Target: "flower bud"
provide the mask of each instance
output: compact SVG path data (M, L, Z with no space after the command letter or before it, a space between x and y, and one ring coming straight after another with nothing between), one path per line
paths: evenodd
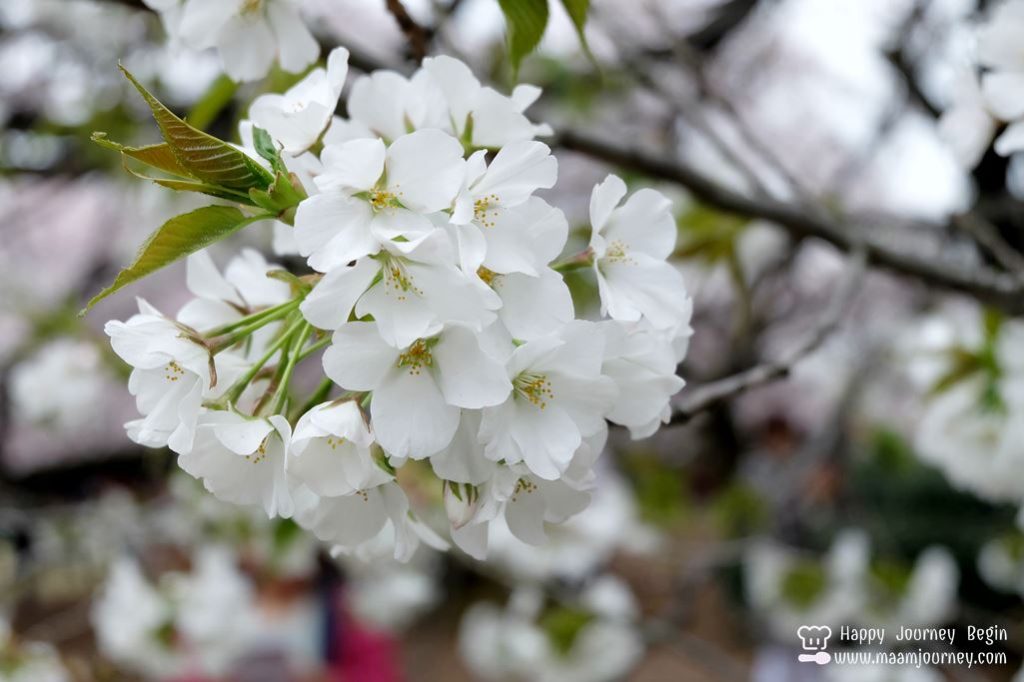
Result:
M476 514L479 498L479 493L476 487L470 484L466 484L444 481L443 490L444 506L452 529L458 529L466 525Z

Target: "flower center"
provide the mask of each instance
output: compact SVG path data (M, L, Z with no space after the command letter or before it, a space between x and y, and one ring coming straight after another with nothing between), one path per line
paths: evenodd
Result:
M494 227L498 211L499 198L495 193L487 196L476 199L474 203L474 219L481 227Z
M554 393L546 375L527 371L519 374L513 381L513 386L517 395L521 396L540 409L545 409L549 400L554 399Z
M538 486L532 481L525 478L520 478L516 483L515 488L511 496L512 501L516 501L518 496L521 494L529 494L538 490Z
M403 259L388 257L383 259L382 270L382 275L385 291L388 295L394 294L399 301L404 301L409 293L422 296L424 292L417 287L414 280L407 270Z
M423 339L419 339L407 348L406 351L399 355L397 366L401 368L405 367L409 368L410 375L417 375L421 374L424 367L429 368L433 366L433 360L430 348L432 344L427 340Z
M261 8L263 0L243 0L243 1L239 10L239 14L244 16L245 15L252 14L258 12Z
M263 462L266 458L267 454L267 444L272 434L268 434L263 440L255 451L244 458L251 463L256 464Z
M628 244L620 240L616 239L609 243L605 252L603 259L612 262L617 262L625 264L631 264L635 261L628 256Z
M332 450L336 450L346 442L346 439L342 437L328 436L325 441Z
M185 375L185 370L175 361L170 361L165 368L165 379L171 382L175 382Z
M398 199L394 193L385 189L376 188L368 192L368 200L373 210L377 212L389 207L395 207L399 206Z

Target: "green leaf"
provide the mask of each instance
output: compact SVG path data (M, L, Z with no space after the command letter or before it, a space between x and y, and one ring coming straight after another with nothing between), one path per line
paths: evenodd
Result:
M273 164L280 162L280 154L268 132L261 128L254 126L252 131L253 133L253 141L255 149L260 156Z
M548 0L498 0L506 19L509 52L514 74L518 75L519 67L523 58L535 49L541 40L547 25L549 13Z
M91 139L102 147L121 153L125 170L138 178L151 181L162 186L178 191L190 191L249 205L256 205L247 193L223 188L196 180L180 165L171 148L167 143L163 143L141 147L129 147L109 140L104 132L94 132ZM133 169L129 164L129 158L174 177L168 178L154 177Z
M189 177L188 171L181 166L170 147L167 143L163 143L139 147L131 147L119 144L108 139L105 132L96 132L92 133L91 140L106 149L119 152L125 157L134 159L146 165L179 177Z
M253 187L265 190L273 181L273 175L249 156L228 144L193 127L174 114L142 86L127 69L121 66L121 70L143 97L150 107L163 136L181 167L196 179L205 183L229 189L246 192Z
M100 301L123 287L221 239L249 224L269 217L264 215L249 217L236 208L223 206L207 206L169 220L151 235L142 246L131 265L121 270L113 283L91 299L81 314L85 313Z
M593 57L588 44L585 34L585 26L590 4L590 0L562 0L562 3L566 10L577 32L582 48L589 58L593 61Z

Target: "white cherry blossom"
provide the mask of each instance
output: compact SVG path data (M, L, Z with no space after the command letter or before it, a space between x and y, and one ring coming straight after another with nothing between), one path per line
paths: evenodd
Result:
M125 322L109 321L105 328L113 349L123 360L133 367L128 384L129 392L135 396L137 406L143 418L126 424L129 438L146 447L168 447L177 452L187 452L192 446L197 420L203 399L213 388L213 371L218 363L206 347L192 337L194 332L165 317L143 300L138 299L139 312Z
M328 57L326 69L317 67L282 95L272 93L261 95L254 100L249 110L249 117L255 125L267 131L271 137L281 143L285 152L295 155L305 151L317 141L330 123L348 73L348 50L339 47L333 50Z
M323 329L336 329L347 322L352 312L359 318L370 314L376 322L378 331L387 342L396 347L405 347L417 339L437 334L445 325L457 324L480 330L495 319L494 309L499 307L500 299L489 289L476 287L455 265L456 257L444 230L435 230L418 239L404 242L386 241L382 250L373 257L360 259L354 265L338 267L327 273L301 305L304 316L313 324Z
M323 403L312 408L301 417L296 425L288 455L287 469L290 474L307 485L317 495L328 497L347 495L383 484L393 478L374 461L371 449L373 438L355 401L347 401Z
M653 189L640 189L620 205L627 191L625 183L615 175L610 175L593 189L590 205L590 218L593 229L590 246L594 254L594 269L600 290L602 313L616 320L637 321L643 318L656 328L672 328L689 315L682 275L666 260L675 248L677 229L671 210L671 201Z
M299 205L295 220L295 236L300 252L314 269L324 272L379 251L381 240L419 235L432 231L435 225L424 215L450 207L462 184L464 173L461 145L452 137L438 130L422 130L400 137L388 146L378 139L362 139L325 147L321 157L325 169L314 181L322 193L311 197Z
M609 421L628 427L634 439L648 437L671 418L671 398L686 384L676 373L678 361L671 336L661 331L635 327L631 329L626 324L611 321L604 323L606 339L605 359L602 369L604 374L614 380L618 388L618 400L607 416Z
M551 135L551 128L545 124L535 125L522 113L540 96L540 90L534 86L522 84L517 86L510 96L503 95L492 88L483 86L464 63L451 57L442 55L425 59L422 68L431 78L444 97L452 134L476 148L499 148L510 143L530 140L537 136Z
M261 507L269 517L289 518L313 500L314 496L306 487L288 475L286 455L291 439L291 427L286 419L280 415L273 415L267 419L249 418L234 412L209 410L203 413L198 424L194 448L190 452L179 455L178 463L181 468L194 477L202 480L206 489L222 500L242 505L253 505Z
M450 443L459 425L461 407L475 409L502 403L513 387L501 364L485 352L472 332L463 328L451 327L432 337L417 340L403 348L396 348L383 341L375 322L351 322L338 329L322 360L326 374L341 387L354 391L372 391L370 413L377 440L389 455L400 457L424 458L439 451Z
M266 75L276 59L283 69L290 72L300 72L319 56L319 45L304 23L293 0L185 0L181 3L164 0L147 0L148 5L161 13L172 39L193 49L199 50L217 47L225 70L236 81L256 80Z
M507 364L507 371L513 390L503 404L484 410L480 433L488 457L495 461L503 459L512 464L524 462L531 472L545 480L555 480L565 471L584 437L598 432L603 426L604 417L613 404L617 393L614 383L601 374L605 342L601 329L597 324L575 321L554 334L527 342L515 349Z

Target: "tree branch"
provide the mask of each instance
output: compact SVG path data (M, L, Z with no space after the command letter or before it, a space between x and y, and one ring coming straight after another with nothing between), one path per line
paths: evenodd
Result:
M386 0L387 9L394 19L408 42L410 56L418 63L422 62L428 51L429 45L433 36L433 31L421 25L413 19L400 0Z
M663 158L588 135L566 130L558 134L552 144L657 178L683 185L698 199L720 210L773 222L797 237L814 237L824 240L845 251L851 251L859 245L864 248L869 262L941 287L968 294L983 302L1013 314L1024 313L1024 282L1018 277L956 260L943 250L930 255L925 251L936 251L937 244L922 242L923 231L918 231L916 244L898 246L890 239L871 233L853 232L839 220L798 207L786 202L763 198L753 199L738 193L718 183L686 163ZM934 234L940 235L942 228L937 225Z
M686 392L678 402L671 421L672 424L685 423L701 412L720 402L734 397L750 389L788 375L794 365L817 349L839 325L845 312L856 293L866 268L867 261L865 248L857 248L851 258L851 263L843 279L839 282L819 323L805 341L779 360L766 362L721 379L697 386Z

